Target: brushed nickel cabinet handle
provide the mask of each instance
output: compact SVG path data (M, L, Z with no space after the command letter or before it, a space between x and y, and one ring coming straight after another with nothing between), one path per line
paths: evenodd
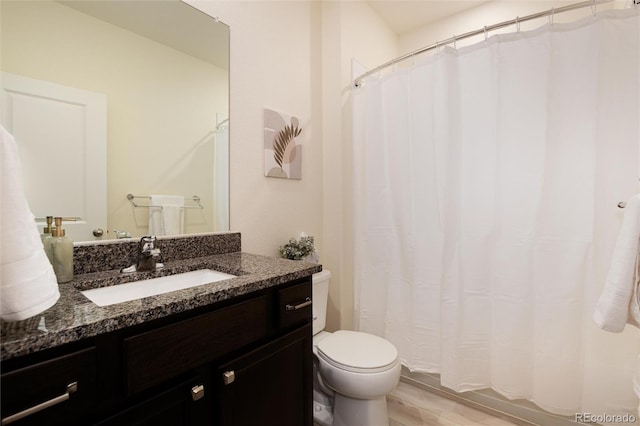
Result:
M223 381L225 385L228 385L234 382L235 380L235 372L233 371L227 371L223 373Z
M312 302L311 297L307 297L304 302L301 303L296 305L291 305L289 304L285 305L286 312L287 311L292 311L301 309L308 306L312 304Z
M77 382L73 382L67 385L66 392L62 395L53 398L49 400L2 419L1 424L2 426L7 425L21 419L45 409L63 402L69 399L71 394L77 391Z
M193 387L192 386L191 393L192 399L193 401L197 401L203 398L205 394L203 385L198 385Z

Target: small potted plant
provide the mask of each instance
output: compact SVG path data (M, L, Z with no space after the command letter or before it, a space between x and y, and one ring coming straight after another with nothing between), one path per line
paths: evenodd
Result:
M316 263L319 261L319 257L314 245L314 237L301 233L300 238L298 239L292 238L284 245L279 248L280 253L283 258L294 260L301 260Z

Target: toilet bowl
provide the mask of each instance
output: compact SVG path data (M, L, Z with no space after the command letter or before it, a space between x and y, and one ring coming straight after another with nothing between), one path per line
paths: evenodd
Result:
M313 343L314 365L314 422L321 426L388 426L386 396L398 384L401 366L396 348L388 341L380 337L367 333L343 330L330 333L323 331L326 321L326 303L330 273L326 270L313 275L313 288L314 330Z

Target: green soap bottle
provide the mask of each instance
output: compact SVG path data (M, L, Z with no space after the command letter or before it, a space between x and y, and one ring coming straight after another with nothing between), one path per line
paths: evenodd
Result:
M73 240L65 235L65 231L62 227L62 217L55 217L55 227L52 231L51 246L51 256L50 258L58 283L65 283L71 281L73 278Z

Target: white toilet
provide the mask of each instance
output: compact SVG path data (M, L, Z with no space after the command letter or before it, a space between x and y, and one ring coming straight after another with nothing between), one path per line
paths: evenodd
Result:
M330 271L324 270L312 276L313 310L314 395L314 423L321 426L388 426L386 395L395 388L399 380L401 368L397 350L391 343L380 337L366 333L342 330L331 333L323 331L325 327Z

